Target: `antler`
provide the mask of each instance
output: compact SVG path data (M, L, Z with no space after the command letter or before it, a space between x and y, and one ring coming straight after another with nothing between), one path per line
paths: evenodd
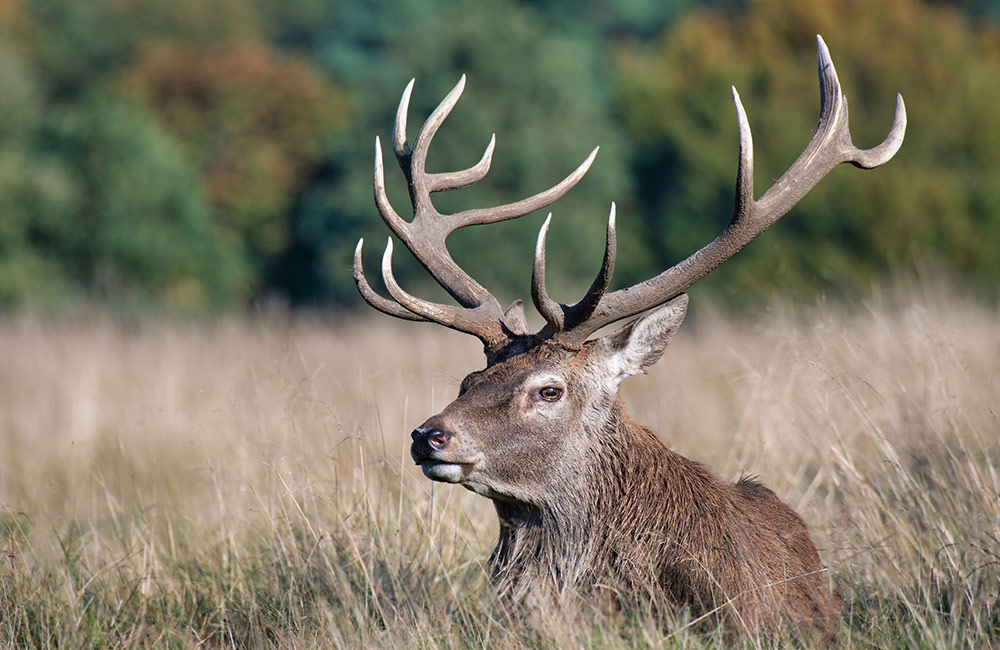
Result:
M459 303L459 307L434 303L414 297L402 289L394 278L391 265L392 239L388 241L383 258L382 271L386 287L393 299L384 298L372 289L364 275L361 256L363 239L358 242L354 258L354 277L360 293L369 304L387 314L408 320L431 321L474 335L482 340L488 356L502 348L514 336L528 334L521 301L515 301L505 313L495 297L456 264L447 250L444 240L456 229L472 225L493 223L522 216L551 204L573 187L587 172L598 150L594 149L577 169L555 186L515 203L484 209L471 209L448 215L441 214L434 207L429 194L465 187L481 180L489 171L495 144L495 134L491 139L479 163L463 171L440 173L426 173L425 164L430 142L461 96L466 80L464 75L423 124L411 149L406 138L406 118L414 81L410 81L403 93L396 115L393 136L395 155L408 182L414 218L408 223L394 211L386 195L380 140L376 137L374 176L375 203L384 221L442 287Z
M889 161L902 145L906 124L905 105L898 93L891 130L881 145L863 151L853 145L849 130L847 101L843 94L826 43L817 35L821 105L819 122L815 134L802 154L758 201L753 199L753 148L750 127L737 91L733 88L740 133L740 157L737 175L735 205L730 223L717 238L681 262L652 278L633 286L605 294L614 264L615 252L615 228L614 205L609 220L606 253L598 277L582 300L573 305L560 305L548 297L544 287L544 249L549 220L544 223L538 237L532 283L533 302L548 324L547 335L570 347L577 347L601 327L660 305L678 295L733 256L786 213L833 168L846 162L868 170Z

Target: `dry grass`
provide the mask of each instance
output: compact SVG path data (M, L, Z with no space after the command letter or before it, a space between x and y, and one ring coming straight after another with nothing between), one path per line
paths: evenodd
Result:
M462 375L482 364L477 342L461 335L377 317L361 322L144 327L134 331L101 319L52 324L21 320L0 324L0 645L4 647L368 647L433 648L584 647L588 648L713 647L714 640L686 629L662 630L641 616L532 630L509 623L493 600L483 567L496 535L492 504L457 487L430 484L408 460L408 430L451 399ZM731 477L756 473L806 519L846 606L840 638L848 648L1000 646L1000 319L997 312L961 300L926 294L845 314L825 305L796 315L780 310L751 323L701 311L649 377L626 381L623 394L633 416L655 429L667 444Z

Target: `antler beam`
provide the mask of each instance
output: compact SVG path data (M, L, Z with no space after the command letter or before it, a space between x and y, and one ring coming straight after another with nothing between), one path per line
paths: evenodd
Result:
M714 240L679 263L656 276L632 286L606 294L614 268L616 240L614 203L609 216L605 254L601 269L585 296L573 305L561 305L548 296L545 286L545 245L552 214L541 227L535 253L531 288L532 300L548 325L529 338L520 300L504 311L494 296L456 264L444 244L449 234L458 228L513 219L550 205L576 184L588 170L598 151L596 147L577 169L556 185L525 199L502 206L470 209L447 215L436 211L430 194L475 184L488 173L496 144L493 136L479 162L462 172L426 173L425 164L431 141L460 98L465 86L465 75L424 122L411 149L406 137L406 121L413 80L404 89L393 128L393 150L408 183L413 216L408 222L395 212L386 195L381 145L376 137L373 187L375 203L385 223L435 279L458 302L458 306L433 303L413 296L401 288L392 274L392 238L388 242L382 262L383 278L392 300L379 295L367 282L362 267L362 239L355 250L354 275L361 296L376 309L403 319L435 322L481 338L489 359L508 353L513 340L536 341L551 339L566 347L578 348L601 327L651 309L675 297L722 264L780 219L838 164L847 163L868 169L887 163L901 147L907 125L903 99L898 94L892 125L883 143L865 151L854 146L849 130L848 107L826 44L817 36L821 108L816 132L798 159L759 199L754 200L752 135L738 92L733 88L740 138L734 210L729 225Z
M594 297L595 288L605 285L615 258L612 252L607 253L598 277L586 298L575 305L555 305L545 297L544 289L533 286L533 296L537 294L536 304L546 320L552 337L570 347L578 346L601 327L656 307L678 295L733 256L785 214L836 166L846 162L865 169L877 167L889 161L902 145L906 126L906 113L902 97L897 94L895 112L889 134L881 144L871 149L861 150L853 145L849 129L847 100L843 93L827 47L822 38L818 36L818 67L821 95L820 117L816 132L805 150L784 174L756 202L753 197L753 145L749 123L737 91L733 88L740 133L740 148L734 211L730 223L717 238L678 264L650 279L630 287ZM544 250L537 250L534 277L544 279ZM539 249L544 249L547 220L539 235ZM614 215L609 223L609 247L614 239Z

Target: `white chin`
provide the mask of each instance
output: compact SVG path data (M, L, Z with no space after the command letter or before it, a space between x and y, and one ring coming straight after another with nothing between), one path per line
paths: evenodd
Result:
M458 464L454 464L435 461L425 461L421 466L422 471L427 478L438 481L450 483L459 483L463 478L463 467Z

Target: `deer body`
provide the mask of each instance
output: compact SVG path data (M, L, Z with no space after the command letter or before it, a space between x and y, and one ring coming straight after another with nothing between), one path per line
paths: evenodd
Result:
M480 162L463 172L427 173L425 166L429 144L463 92L464 77L425 122L411 148L406 136L406 116L413 82L404 90L393 133L393 149L409 184L413 218L407 222L394 211L386 196L381 146L376 138L374 200L386 224L459 305L432 303L405 292L393 277L391 237L382 260L382 275L391 300L373 291L362 270L362 240L355 250L354 277L361 295L376 309L399 318L436 323L477 336L483 343L488 366L464 378L458 398L412 432L411 456L430 480L459 484L494 501L501 531L491 562L497 589L515 603L564 602L609 593L626 603L646 598L656 607L662 601L691 608L696 615L721 616L733 630L765 630L786 619L833 640L840 598L826 596L820 560L803 520L766 487L745 478L734 484L672 451L625 414L617 395L620 382L657 362L685 317L688 299L684 291L734 255L787 212L835 166L845 162L867 169L889 161L902 143L906 121L902 98L898 96L891 132L879 146L864 151L851 144L846 103L825 44L819 39L818 65L822 99L817 131L800 157L758 200L753 197L753 147L748 120L734 88L740 135L736 200L730 224L716 239L670 269L634 286L608 292L616 255L615 209L612 203L603 265L585 297L571 305L558 304L545 289L545 245L551 214L540 230L532 273L531 298L547 325L531 335L520 299L504 310L494 296L453 262L444 242L456 228L517 218L553 203L584 176L597 150L562 182L529 198L503 206L444 215L435 209L430 194L474 184L488 173L495 142L492 138ZM601 327L636 315L640 316L609 335L591 338Z
M592 594L595 590L608 589L613 597L633 601L643 596L690 607L694 616L717 613L734 629L757 630L783 616L812 625L825 637L832 637L840 603L826 596L820 560L803 521L768 489L745 478L734 486L709 470L665 447L652 435L621 412L603 447L590 456L595 474L582 476L562 502L534 508L496 502L501 537L491 559L494 581L503 593L516 602L530 601L541 586L560 597ZM607 479L616 476L630 476L628 481Z
M639 372L658 358L684 317L687 296L680 296L616 337L573 351L544 343L464 379L459 398L413 432L412 456L430 478L457 483L494 500L500 524L499 541L491 559L494 580L501 593L515 603L557 602L589 597L602 590L617 599L633 600L645 596L690 607L696 615L718 612L733 629L758 629L783 616L806 622L828 637L840 606L826 596L820 561L803 521L768 489L746 478L733 485L700 464L673 452L626 414L616 394L621 377ZM554 391L547 400L540 395L546 390Z

